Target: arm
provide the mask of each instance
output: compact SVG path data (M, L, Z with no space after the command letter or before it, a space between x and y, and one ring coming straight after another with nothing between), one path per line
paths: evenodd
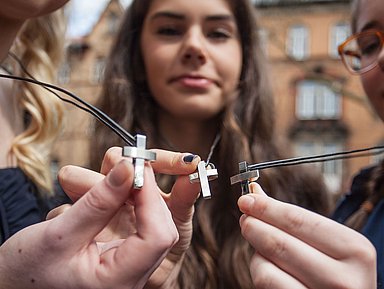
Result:
M306 288L317 289L347 288L354 289L369 289L376 288L376 255L374 247L365 237L357 232L329 219L296 206L278 201L266 196L258 184L252 183L252 191L256 193L242 196L238 203L240 209L244 214L240 220L240 224L243 236L247 239L255 250L250 267L252 278L257 288L266 288L287 289L291 288L302 289Z

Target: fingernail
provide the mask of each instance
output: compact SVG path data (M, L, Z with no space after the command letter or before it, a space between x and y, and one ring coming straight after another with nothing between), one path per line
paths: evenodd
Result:
M247 194L248 195L244 195L239 198L238 203L239 206L241 211L245 213L246 212L252 207L255 201L255 200L251 195Z
M240 227L244 221L248 216L249 215L244 214L242 215L241 216L239 220L239 221Z
M107 180L109 184L113 187L118 187L122 186L127 179L128 177L128 172L127 167L128 161L126 160L122 160L111 170L107 177Z
M190 154L188 155L187 155L183 157L183 161L186 163L191 163L197 156L198 155Z

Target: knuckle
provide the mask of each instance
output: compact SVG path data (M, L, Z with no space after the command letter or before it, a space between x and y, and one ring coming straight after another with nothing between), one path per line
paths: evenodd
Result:
M258 261L256 256L254 256L251 261L252 267L251 276L252 274L252 281L255 287L259 289L269 289L274 288L273 285L273 279L270 265L266 263L261 263Z
M377 254L375 247L373 245L368 239L364 238L363 240L359 240L355 242L351 242L349 246L351 256L354 256L354 259L356 259L363 263L365 268L365 266L367 266L375 264L376 260Z
M157 232L151 232L153 233L153 237L152 239L155 246L161 251L167 250L173 246L178 240L178 235L177 230L168 230L170 231L162 230L163 231L157 230Z
M97 214L102 214L107 211L108 211L112 204L105 198L100 194L96 193L92 190L90 190L83 198L83 200L85 207L90 209L96 213Z
M269 256L269 258L283 260L285 260L287 256L288 251L287 244L286 240L283 238L276 238L278 237L272 235L271 237L265 239L263 249L263 254L265 254L265 256Z
M291 211L293 212L289 212L286 214L285 223L286 221L287 230L294 233L299 232L301 231L305 224L305 218L301 213L296 211Z

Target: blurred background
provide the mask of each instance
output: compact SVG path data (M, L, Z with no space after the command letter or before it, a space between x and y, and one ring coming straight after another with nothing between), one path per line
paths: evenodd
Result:
M260 19L262 29L259 31L263 47L270 65L271 80L275 95L278 135L288 138L295 156L304 156L355 149L384 144L384 132L382 124L374 115L366 100L358 78L349 74L343 66L337 52L337 46L350 35L349 21L350 9L350 0L257 0L253 2ZM130 1L108 0L72 0L67 4L68 28L65 60L59 69L58 84L71 91L90 103L95 103L99 93L107 55L118 29L121 18ZM88 114L70 105L65 105L69 114L65 128L58 142L54 157L56 168L68 164L87 166L92 147L88 140L91 134L90 121L95 121ZM376 162L378 157L366 157L326 162L316 165L322 172L331 192L336 197L347 189L352 176L363 166Z

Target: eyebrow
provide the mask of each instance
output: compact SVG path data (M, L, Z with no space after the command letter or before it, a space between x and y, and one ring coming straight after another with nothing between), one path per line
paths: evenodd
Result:
M182 14L174 12L168 11L160 11L152 15L150 19L154 20L158 18L169 18L178 20L182 20L186 19L186 16ZM218 14L216 15L210 15L205 18L206 21L230 21L235 22L234 18L232 15L226 14Z

